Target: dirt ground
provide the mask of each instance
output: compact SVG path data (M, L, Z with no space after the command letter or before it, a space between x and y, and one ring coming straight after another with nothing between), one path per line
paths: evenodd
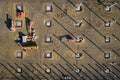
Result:
M56 80L120 80L120 34L120 0L106 0L102 3L98 2L98 0L0 0L0 56L0 80ZM15 40L19 35L19 33L22 33L26 35L28 34L26 30L26 24L25 19L27 18L35 22L33 26L36 31L36 34L38 38L36 41L37 45L38 45L38 49L34 49L28 50L25 52L23 52L23 58L17 58L16 55L16 51L19 50L23 51L23 50L22 46L17 44ZM21 3L23 2L24 11L26 15L24 20L23 18L23 25L22 29L18 29L14 32L10 32L9 25L10 19L15 20L19 20L16 16L16 5ZM68 42L67 40L61 41L58 36L62 36L64 35L69 35L73 38L79 37L83 37L83 38L82 42L76 43L78 42ZM105 11L105 6L114 4L116 2L117 4L111 8L110 12ZM82 5L82 11L78 12L75 11L76 6L80 4L80 3L84 3ZM52 6L52 12L46 12L44 8L48 5ZM45 41L45 37L47 36L51 37L52 41L51 43L46 43ZM47 52L51 52L53 57L49 58L45 58L45 54ZM52 27L46 27L45 24L49 19L52 23ZM110 21L111 22L110 27L105 27L105 23L106 21ZM104 58L105 53L110 53L110 58L108 59ZM78 21L79 23L82 19L82 26L78 27L75 26ZM105 43L105 37L110 37L110 43ZM22 73L17 73L16 69L19 67L22 68ZM76 53L80 53L83 55L79 58L75 57ZM50 68L51 72L52 73L48 73L47 74L46 69ZM71 79L65 79L64 75L68 75ZM76 69L81 69L80 73L76 73ZM108 73L104 72L109 69Z

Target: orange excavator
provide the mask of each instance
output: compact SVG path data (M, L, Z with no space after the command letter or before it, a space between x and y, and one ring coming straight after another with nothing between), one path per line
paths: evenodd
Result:
M17 18L24 18L25 17L25 13L23 9L23 5L24 5L22 2L20 5L19 3L16 7L16 12L17 10L16 14Z

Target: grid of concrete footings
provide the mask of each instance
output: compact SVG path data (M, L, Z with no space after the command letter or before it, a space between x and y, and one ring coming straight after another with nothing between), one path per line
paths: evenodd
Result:
M118 0L0 0L0 40L0 80L8 80L6 79L13 80L120 80L120 40L120 1Z

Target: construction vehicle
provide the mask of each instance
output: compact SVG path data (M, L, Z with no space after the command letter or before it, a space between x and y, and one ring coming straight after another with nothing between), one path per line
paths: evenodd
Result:
M69 42L75 42L75 38L74 40L70 35L62 35L64 36L59 36L60 41L67 40Z
M33 26L34 22L30 20L28 23L30 24L26 26L29 27L29 33L26 35L21 35L23 36L20 35L19 39L18 37L16 43L17 41L20 45L21 43L21 47L22 45L23 49L27 50L25 49L37 49L38 47L35 41L37 38L36 34L35 33L35 29L34 31ZM19 3L21 4L16 5L16 14L17 20L12 20L11 22L12 24L10 29L12 30L10 31L14 31L12 32L16 31L17 28L22 28L23 25L24 27L23 22L27 23L25 21L25 13L23 7L23 3Z
M29 23L29 27L30 33L29 31L28 35L24 36L22 36L22 43L23 49L37 49L38 47L35 41L37 36L35 35L35 31L32 27L34 23L35 22L31 21Z
M78 37L74 38L69 35L62 35L64 36L59 36L60 41L62 41L66 40L71 43L77 42L78 43L83 41L83 37Z
M19 4L16 6L16 14L17 18L24 18L25 17L25 13L23 9L23 3Z

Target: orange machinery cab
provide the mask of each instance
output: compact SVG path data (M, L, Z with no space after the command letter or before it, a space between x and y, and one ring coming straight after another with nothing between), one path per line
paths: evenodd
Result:
M25 16L25 12L17 12L17 18L24 18Z

